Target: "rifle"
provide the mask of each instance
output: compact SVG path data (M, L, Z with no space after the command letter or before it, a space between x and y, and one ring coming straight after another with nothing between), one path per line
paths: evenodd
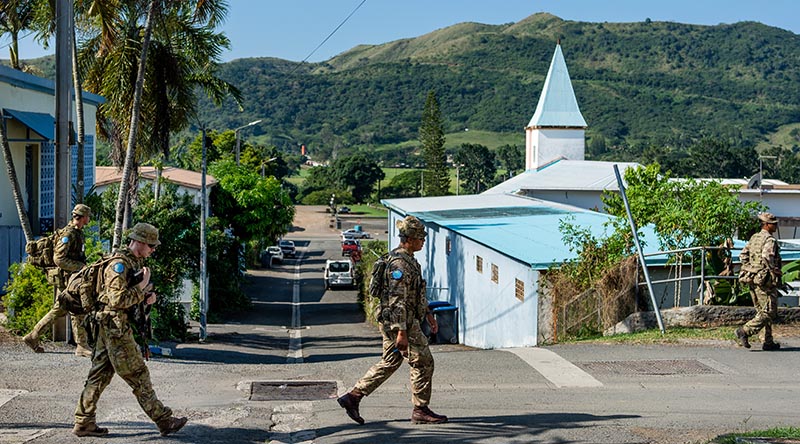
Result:
M150 354L148 341L152 339L152 330L150 318L151 306L146 303L147 299L152 292L153 286L152 281L144 288L145 299L138 304L132 307L129 314L130 320L134 328L134 336L137 343L145 360L149 360ZM140 270L133 275L129 281L129 289L143 281L143 270Z

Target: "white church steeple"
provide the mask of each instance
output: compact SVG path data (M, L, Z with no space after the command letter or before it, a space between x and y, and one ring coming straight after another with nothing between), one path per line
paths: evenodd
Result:
M587 126L578 106L559 41L554 54L535 113L526 128L526 170L536 169L559 158L574 160L585 160L585 130Z

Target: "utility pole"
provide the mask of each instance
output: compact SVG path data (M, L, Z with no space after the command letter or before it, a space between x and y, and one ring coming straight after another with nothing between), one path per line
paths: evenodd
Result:
M200 231L200 293L199 297L200 313L200 324L199 341L204 342L207 337L207 314L209 301L208 296L207 257L206 232L207 202L206 175L207 176L207 139L205 126L202 127L202 155L201 178L201 208Z
M72 31L73 4L72 0L57 0L55 5L56 13L56 54L55 103L55 185L53 231L67 224L71 211L71 163L70 132L69 126L71 105L72 77L72 51L73 29ZM70 340L70 323L62 319L53 324L53 340ZM54 288L54 301L58 290Z
M72 32L73 4L72 0L56 0L56 75L55 94L56 140L55 197L54 230L67 224L70 212L71 196L71 164L70 131L69 127L71 104L72 76L71 50L73 30Z

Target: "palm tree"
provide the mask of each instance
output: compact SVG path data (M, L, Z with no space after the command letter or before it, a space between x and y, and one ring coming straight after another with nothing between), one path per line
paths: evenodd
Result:
M12 68L18 70L24 70L19 61L19 53L18 44L20 32L30 28L33 18L33 2L29 0L4 0L0 2L0 34L8 33L11 40L9 47L10 64Z
M219 104L228 95L241 102L241 95L237 89L217 77L218 61L223 49L229 47L229 40L214 30L224 18L227 8L226 2L221 0L191 1L155 1L146 58L142 59L145 31L140 24L142 13L141 3L133 0L118 0L115 19L106 19L110 32L96 32L84 41L79 56L80 71L85 73L85 88L105 97L107 101L98 108L98 134L112 143L112 160L115 165L123 167L122 201L115 226L115 244L127 220L124 216L135 197L136 170L140 164L160 152L168 160L170 134L186 128L195 119L198 87ZM136 93L133 83L141 66L145 67L139 107L133 106ZM133 109L140 110L135 131L131 131L135 121L131 118Z
M16 173L10 148L5 130L5 125L3 125L3 120L2 113L0 113L0 144L2 144L4 162L5 160L6 171L12 186L12 192L17 211L19 216L21 225L27 242L31 242L34 238L23 200L21 191Z

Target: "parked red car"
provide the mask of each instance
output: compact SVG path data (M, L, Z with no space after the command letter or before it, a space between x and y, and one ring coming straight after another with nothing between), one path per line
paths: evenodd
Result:
M360 251L361 249L360 243L356 240L343 240L342 243L342 255L347 256L351 255L351 253Z

